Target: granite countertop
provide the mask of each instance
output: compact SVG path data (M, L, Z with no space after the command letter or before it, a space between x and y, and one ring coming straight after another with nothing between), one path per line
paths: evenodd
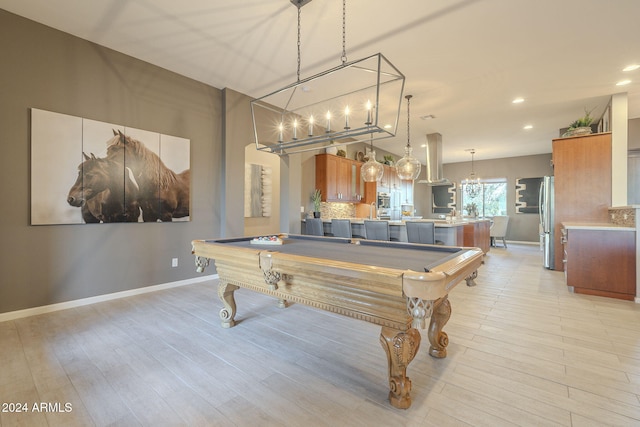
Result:
M576 229L591 230L614 231L635 231L635 227L630 227L622 226L611 223L582 222L563 222L562 226L567 229Z
M435 227L440 228L451 228L463 226L467 224L480 222L489 221L489 219L465 219L448 222L446 220L436 219L412 219L411 221L431 222L435 223ZM404 226L406 221L404 220L389 220L389 226ZM363 225L365 218L348 218L352 224L358 224ZM331 219L322 218L324 223L330 223Z
M634 204L633 205L619 206L613 206L608 209L640 209L640 205Z

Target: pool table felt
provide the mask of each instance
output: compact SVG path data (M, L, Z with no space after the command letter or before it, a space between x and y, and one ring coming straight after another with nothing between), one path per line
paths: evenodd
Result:
M283 237L283 245L252 245L249 238L213 240L207 240L208 243L228 244L236 247L304 256L315 258L334 260L366 265L404 270L408 269L418 272L428 271L434 267L461 254L465 249L458 248L377 241L360 241L360 244L353 244L347 239L330 238L297 236L293 237Z

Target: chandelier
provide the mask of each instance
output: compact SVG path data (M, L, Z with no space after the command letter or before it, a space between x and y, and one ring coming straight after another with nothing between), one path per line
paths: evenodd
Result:
M312 0L290 0L298 9L298 65L296 82L274 92L251 101L251 110L256 149L282 155L325 148L331 144L346 145L361 142L367 143L371 139L381 139L395 136L404 86L405 76L380 53L369 56L359 60L348 62L346 54L346 0L343 0L343 48L340 65L305 79L300 80L300 9Z
M415 180L419 176L421 169L421 163L416 158L412 157L412 148L410 145L410 100L413 95L406 95L407 103L407 144L405 148L405 155L396 163L396 172L400 179L405 180Z
M364 182L376 182L381 180L383 176L384 172L384 167L381 163L377 162L375 158L376 154L373 148L373 134L371 134L369 157L367 161L361 167L361 176Z
M474 169L474 159L475 149L467 149L471 154L471 172L468 177L461 182L464 187L466 193L469 197L473 198L478 196L481 192L481 188L480 179L476 175Z

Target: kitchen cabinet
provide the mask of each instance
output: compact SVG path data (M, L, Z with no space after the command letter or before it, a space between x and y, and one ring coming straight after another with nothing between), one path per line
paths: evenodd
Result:
M490 248L490 232L491 222L488 220L478 220L472 221L464 225L463 230L463 246L468 247L479 247L485 254L489 252Z
M562 256L561 229L562 222L573 221L604 223L608 222L608 209L611 204L612 195L611 188L611 133L607 132L577 137L554 139L552 156L555 180L554 230L555 270L563 270Z
M636 259L635 230L624 227L617 229L613 227L601 229L597 227L584 227L567 225L561 229L561 235L564 251L559 251L564 258L566 283L577 293L610 297L627 300L634 300L636 289Z
M383 177L381 179L378 184L378 192L385 192L390 193L394 191L400 191L401 183L400 185L400 180L397 174L395 167L384 164L386 165L383 165L384 169Z
M315 156L316 164L316 188L320 189L322 196L322 201L329 202L362 203L370 203L376 200L376 192L375 183L365 183L360 176L361 167L362 163L355 160L329 154L319 154Z
M413 205L413 186L414 182L411 180L401 180L401 204L406 204Z
M393 208L399 210L402 203L413 204L413 181L400 180L397 175L395 167L384 165L384 174L379 182L365 182L361 177L361 168L364 163L339 156L328 154L319 154L315 156L316 168L316 188L320 189L322 194L322 201L329 202L362 203L370 204L377 201L377 193L381 192L393 194L395 202Z
M358 193L360 196L360 200L357 202L369 204L377 201L377 187L376 182L366 182L362 179L361 174L361 168L364 163L356 161L355 164L356 165L354 182L355 182L359 189Z

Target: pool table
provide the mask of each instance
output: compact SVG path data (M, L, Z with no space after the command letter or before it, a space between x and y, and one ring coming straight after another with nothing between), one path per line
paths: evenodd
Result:
M252 244L252 237L206 240L194 240L192 244L197 270L202 272L213 259L219 278L218 294L223 304L220 314L223 328L233 327L236 310L234 291L241 287L276 297L283 308L290 302L296 302L370 322L381 326L380 342L388 358L389 400L394 407L405 409L411 406L411 383L406 371L419 349L421 338L418 328L425 329L427 317L431 318L427 333L430 344L429 355L439 358L445 357L448 337L442 330L451 314L448 292L463 280L471 287L484 257L480 248L465 248L392 242L283 234L281 238L283 244Z

